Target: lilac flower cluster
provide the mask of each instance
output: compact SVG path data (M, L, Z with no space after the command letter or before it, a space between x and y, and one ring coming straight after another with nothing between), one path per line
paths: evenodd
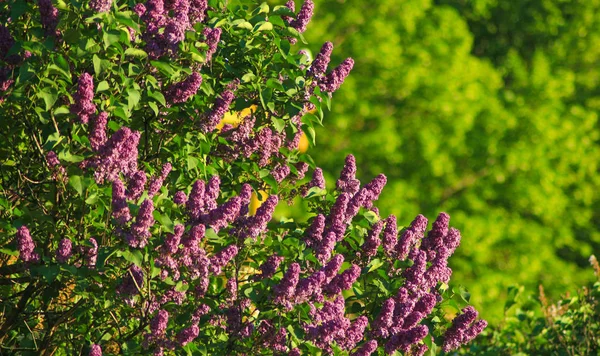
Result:
M154 206L152 200L147 199L142 202L135 222L132 224L130 233L126 234L126 239L129 246L136 248L144 248L146 245L151 234L149 230L153 225L155 221L153 216Z
M160 175L151 179L148 190L148 194L151 198L152 197L159 191L163 184L165 179L172 169L172 165L169 163L165 163L162 168Z
M313 15L314 9L314 2L311 0L305 0L301 7L299 12L296 17L290 24L294 28L300 33L304 32Z
M477 311L472 306L468 306L462 310L462 314L456 316L452 322L452 326L448 329L444 335L444 342L442 348L444 352L448 352L457 348L471 341L487 327L487 322L484 320L475 321L478 315Z
M108 12L110 9L112 5L113 0L90 0L89 5L91 9L98 13Z
M59 243L59 247L56 251L56 258L59 263L67 263L72 254L72 244L71 240L67 238L63 238Z
M96 107L93 103L94 89L93 79L91 75L87 73L83 73L79 78L77 92L73 95L74 101L70 108L71 112L77 116L83 124L87 124L89 119L96 111Z
M339 89L343 83L345 79L353 68L354 64L354 60L351 58L347 58L337 67L333 70L324 78L323 78L319 84L320 90L327 92L332 93Z
M140 170L133 174L128 180L128 185L126 190L125 195L127 199L136 200L140 198L143 193L145 186L147 178L145 172Z
M35 247L35 244L30 234L29 229L25 226L21 226L17 231L16 235L19 253L19 257L25 262L38 262L40 258L39 254L34 251Z
M13 45L14 45L15 41L9 30L4 24L0 24L0 59L4 59Z
M211 111L206 115L206 119L200 123L200 127L203 132L212 132L216 127L222 119L226 112L229 111L229 108L232 102L235 97L232 91L226 89L216 100Z
M133 305L133 296L137 295L144 285L144 274L142 269L136 265L131 265L128 271L123 277L121 284L117 286L116 292L125 299L125 301L129 306Z
M211 62L212 56L216 53L218 45L222 32L222 28L210 28L208 27L203 30L203 34L206 39L206 43L209 47L206 54L206 62Z
M107 139L106 128L108 121L108 113L102 112L94 118L92 122L90 133L88 137L92 148L95 152L99 151L102 146L106 143Z
M123 173L126 177L130 177L139 171L137 169L138 146L140 135L138 131L133 131L126 127L122 127L116 132L99 148L97 156L91 158L83 162L82 168L90 168L94 169L94 175L97 183L102 184L105 180L112 181L118 178L119 173Z
M320 51L315 58L312 63L308 71L308 74L316 78L320 78L326 73L330 59L333 49L333 44L330 42L325 42L322 47Z
M258 277L262 279L270 278L275 274L280 264L283 260L284 258L275 254L271 255L260 267L261 273L262 274Z
M165 90L164 95L167 102L171 104L174 104L186 102L189 98L195 95L200 86L202 82L202 77L198 72L193 72L189 77L182 81L173 84Z
M38 0L38 4L42 26L46 35L57 35L56 27L58 24L58 11L52 4L52 0Z
M90 347L90 349L89 356L102 356L102 350L100 345L96 344L92 344Z
M120 179L116 179L113 183L112 194L112 215L113 217L119 225L124 225L131 220L130 210L127 203L125 187L123 183Z
M243 216L236 220L234 228L231 233L241 239L245 239L249 238L256 239L261 233L265 231L267 224L271 219L276 206L278 202L278 197L275 195L271 195L266 200L257 210L255 215L251 216Z

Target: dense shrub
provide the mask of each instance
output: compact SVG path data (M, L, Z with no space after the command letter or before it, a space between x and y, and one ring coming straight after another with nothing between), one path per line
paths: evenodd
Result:
M330 64L331 45L326 43L314 60L290 46L300 40L313 12L312 1L305 1L296 14L293 2L272 8L265 3L190 0L133 2L108 0L59 2L14 0L0 4L0 54L2 73L0 204L1 299L0 344L9 353L71 355L172 353L205 354L313 354L324 353L364 355L400 352L418 354L440 347L448 352L473 339L487 324L468 303L469 294L461 288L449 288L448 259L460 243L460 233L449 225L449 216L441 212L427 233L427 219L420 214L407 227L398 226L395 216L381 216L375 205L387 179L381 173L364 185L356 178L355 156L348 155L335 189L327 189L321 169L297 147L303 135L314 142L314 126L322 123L324 109L353 67L352 58ZM309 219L271 221L276 205L299 198L309 205Z

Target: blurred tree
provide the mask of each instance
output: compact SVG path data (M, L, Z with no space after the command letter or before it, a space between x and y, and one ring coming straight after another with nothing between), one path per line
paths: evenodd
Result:
M397 213L399 222L407 223L420 212L432 215L446 210L464 234L463 245L451 262L458 279L471 286L485 318L500 318L503 304L497 302L510 284L518 283L533 286L543 282L550 296L589 279L587 275L578 273L591 253L600 249L597 207L599 149L597 67L600 50L599 1L566 2L558 0L514 1L412 0L365 1L361 0L317 0L313 23L306 36L311 44L332 41L335 46L330 67L342 62L341 54L352 56L356 62L353 72L336 96L333 112L326 116L328 129L335 128L336 135L317 135L317 146L310 151L333 184L341 167L339 158L350 152L355 154L363 180L385 171L389 181L379 205L383 214Z

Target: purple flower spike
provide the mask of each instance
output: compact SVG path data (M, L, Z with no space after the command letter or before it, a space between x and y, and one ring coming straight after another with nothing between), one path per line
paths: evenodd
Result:
M77 115L82 123L86 124L91 116L95 113L97 107L93 104L94 90L93 78L89 73L84 73L79 77L78 84L78 90L73 96L75 102L72 104L70 109L73 114Z
M165 163L167 164L164 164L161 170L161 174L159 176L151 178L150 184L148 190L148 194L151 198L152 197L159 191L163 184L165 179L172 169L172 165L169 163Z
M356 172L357 171L355 157L351 154L346 157L345 164L341 172L340 177L337 181L336 186L339 191L342 192L348 193L352 195L356 194L359 190L360 186L360 181L355 178Z
M275 303L282 304L287 308L291 308L291 304L290 300L294 297L294 293L297 285L299 281L300 265L297 263L292 263L284 275L283 279L275 286L273 290L275 297Z
M204 204L206 210L212 210L217 208L217 199L220 193L220 177L215 175L210 178L205 191L204 196Z
M215 28L213 29L208 27L203 30L203 33L206 39L206 43L209 47L206 54L206 62L210 62L213 56L217 49L220 39L222 32L222 28Z
M319 86L322 89L320 90L332 93L339 89L342 84L347 76L348 76L354 65L354 60L351 58L347 58L337 67L323 79Z
M173 200L174 203L178 205L182 205L186 203L188 199L187 195L182 191L177 191L179 192L175 193Z
M398 241L398 237L397 222L395 215L390 215L385 221L385 229L383 233L383 239L382 237L384 251L387 255L392 256L394 255L395 249Z
M169 317L169 313L165 310L159 310L155 316L150 323L150 327L151 333L153 337L157 338L165 334L167 328Z
M298 32L303 33L305 30L313 15L314 9L314 2L311 0L305 0L295 20L292 21L291 26L295 28Z
M132 219L131 218L130 211L126 199L126 193L125 188L123 183L120 179L116 179L113 183L112 196L112 215L113 217L119 225L123 225Z
M321 189L325 189L326 185L325 184L325 180L323 176L323 172L321 168L316 168L312 176L312 180L305 186L305 190L307 191L311 188L313 187L317 187ZM303 195L306 196L306 193Z
M101 345L93 344L90 347L90 349L89 356L102 356L102 350L100 346Z
M325 286L324 291L329 295L335 295L340 293L344 290L351 288L353 283L360 277L361 271L360 267L354 264L351 267L340 274L335 276L329 284Z
M193 220L198 220L204 210L204 198L206 186L204 181L198 179L193 185L192 190L187 201L186 206L189 214Z
M442 212L438 216L434 222L431 229L428 233L426 238L423 239L422 244L422 248L427 251L432 251L437 250L444 246L444 239L448 233L449 227L449 222L450 218L448 214Z
M223 118L223 117L228 110L232 102L235 97L232 91L227 90L222 93L220 97L217 98L210 113L209 112L205 121L206 122L201 123L201 130L204 132L212 132Z
M92 245L94 247L88 247L83 250L84 252L86 263L89 268L91 268L95 267L97 259L98 249L98 245L97 241L93 238L91 238L88 240Z
M136 222L131 226L132 238L128 242L131 247L141 248L145 247L151 234L149 230L154 224L155 220L152 214L154 210L154 206L152 200L146 199L142 204L136 218Z
M97 116L96 116L92 123L92 128L88 137L91 145L92 149L97 152L106 143L107 139L106 127L108 120L108 113L102 112Z
M182 347L193 341L199 334L199 328L197 324L195 324L187 328L182 330L178 333L176 337L177 341Z
M452 350L456 349L462 345L467 343L473 339L487 327L487 322L484 320L475 321L478 315L477 311L472 306L468 306L462 310L462 314L455 317L450 328L446 332L444 336L444 342L442 348L444 352L448 352Z
M72 254L72 244L71 240L67 238L63 238L59 243L59 246L56 252L56 258L59 263L65 263L68 261Z
M46 35L57 35L56 27L58 23L58 11L52 4L52 0L38 0L39 9L41 20L42 26Z
M238 251L238 247L235 245L230 245L225 248L215 255L210 259L210 271L215 275L220 274L223 267L232 259L237 255Z
M369 232L362 247L362 251L363 251L365 255L371 257L377 255L377 250L381 242L379 236L383 228L383 221L381 220L374 224L372 228Z
M116 293L125 297L132 296L138 294L140 289L142 289L144 285L144 274L142 269L136 265L132 265L127 273L123 277L122 283L118 286L116 292Z
M260 269L262 273L258 278L262 279L271 278L276 272L280 264L284 259L284 258L275 254L269 257L260 267Z
M325 227L325 216L319 213L313 220L309 228L305 232L306 236L304 241L309 247L319 243L323 237L322 237Z
M372 353L376 351L378 345L376 340L371 340L367 342L362 346L362 347L352 354L350 355L353 356L370 356Z
M205 17L205 13L208 7L207 0L190 0L190 7L188 15L190 19L191 24L194 25L195 23L204 21Z
M18 230L16 235L17 239L18 248L20 253L20 258L25 262L38 262L40 257L38 253L34 252L35 244L33 240L27 227L22 225Z
M389 329L392 325L393 321L395 306L395 302L393 298L389 298L384 302L381 310L378 316L375 320L372 326L372 332L374 336L382 338L387 338L390 333Z
M112 5L112 1L114 0L90 0L89 5L91 9L98 13L108 12Z
M277 182L277 183L281 183L290 173L290 167L285 164L278 164L271 172L271 174Z
M136 200L140 198L143 193L147 178L144 171L138 171L129 179L128 186L125 194L127 199Z
M325 74L328 66L333 49L333 44L330 42L325 42L322 47L320 51L317 55L312 63L310 68L308 71L309 75L318 78Z
M170 104L176 104L186 102L191 96L195 95L200 86L202 82L202 76L198 73L194 71L189 77L182 81L171 85L170 87L166 89L164 94L166 101Z
M341 339L340 347L345 350L351 350L355 348L356 344L362 340L364 335L364 332L368 324L368 319L364 315L357 318L345 332L345 338Z

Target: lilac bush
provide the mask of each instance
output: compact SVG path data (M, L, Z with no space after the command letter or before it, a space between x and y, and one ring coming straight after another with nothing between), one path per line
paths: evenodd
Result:
M449 215L441 213L427 233L428 220L420 215L407 227L398 226L396 216L381 216L375 204L385 191L386 177L383 173L364 183L357 179L357 161L349 154L338 180L328 185L320 168L308 154L299 150L301 136L315 144L314 127L322 123L324 111L354 65L352 58L330 67L333 44L327 41L312 63L305 63L305 54L290 46L302 39L315 7L311 0L304 1L296 15L294 2L274 7L247 1L225 7L221 1L188 0L143 2L91 1L87 6L41 1L24 5L29 11L21 11L17 1L5 1L0 28L0 65L6 69L1 117L20 117L1 128L7 141L0 152L10 154L9 168L0 171L5 197L0 201L2 262L0 269L4 316L0 322L0 343L11 352L26 350L41 354L291 354L337 354L364 355L399 352L418 355L439 347L448 352L472 340L486 325L468 303L468 294L449 286L451 271L447 262L460 243L461 234L449 225ZM306 202L310 212L298 221L280 217L277 207L295 201Z

